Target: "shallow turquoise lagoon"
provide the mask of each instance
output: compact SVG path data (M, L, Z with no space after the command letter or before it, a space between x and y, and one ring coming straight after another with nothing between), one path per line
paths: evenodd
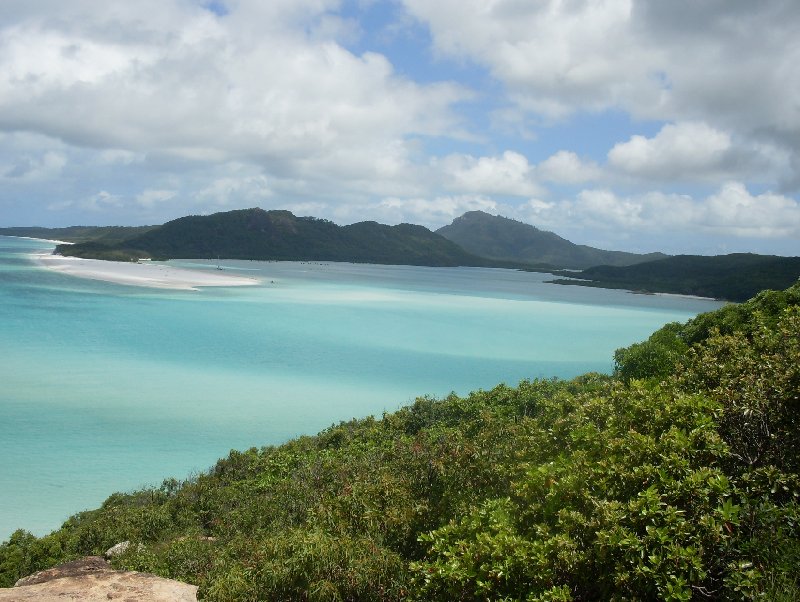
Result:
M317 263L222 261L224 269L260 278L262 286L179 292L118 285L57 274L36 265L30 254L53 248L46 242L0 236L0 541L20 527L41 535L55 528L72 513L99 505L108 495L205 470L230 450L280 443L298 434L313 434L337 421L391 411L421 395L447 395L537 377L570 377L589 371L611 371L614 349L645 338L664 323L683 320L721 305L710 301L545 284L550 275L476 268L431 268ZM216 266L203 261L173 261L175 265L203 271Z

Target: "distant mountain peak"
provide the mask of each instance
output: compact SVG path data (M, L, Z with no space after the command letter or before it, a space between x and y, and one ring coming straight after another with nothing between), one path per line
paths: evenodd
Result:
M454 220L450 225L440 228L437 232L473 254L497 260L516 261L539 265L548 265L571 269L583 269L598 265L625 266L666 257L659 253L643 255L616 251L607 251L573 243L553 233L511 218L489 214L483 211L476 210L467 212Z

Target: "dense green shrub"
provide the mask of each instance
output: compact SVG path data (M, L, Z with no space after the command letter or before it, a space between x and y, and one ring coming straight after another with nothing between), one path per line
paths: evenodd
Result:
M794 472L800 469L798 450L800 446L800 335L800 306L785 308L773 327L759 311L754 314L751 334L737 333L726 335L714 333L703 344L692 349L678 378L679 386L685 390L702 390L722 404L723 412L719 424L720 433L730 445L732 458L747 467L772 465Z
M665 378L674 373L676 367L680 362L689 347L682 337L683 325L676 323L672 323L665 326L649 337L647 341L634 344L626 348L618 349L615 353L615 374L627 382L633 379Z

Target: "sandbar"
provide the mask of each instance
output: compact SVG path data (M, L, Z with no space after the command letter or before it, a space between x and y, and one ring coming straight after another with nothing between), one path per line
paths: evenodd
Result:
M259 279L225 273L224 271L211 270L207 272L173 267L166 263L156 262L127 263L70 257L48 254L34 254L35 261L44 267L68 275L126 285L179 290L198 290L198 287L224 287L256 285L261 283Z

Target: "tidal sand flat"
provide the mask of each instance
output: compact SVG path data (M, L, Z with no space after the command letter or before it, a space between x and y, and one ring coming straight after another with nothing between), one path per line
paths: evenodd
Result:
M704 300L635 295L626 292L545 284L548 275L480 268L430 268L321 263L222 261L222 274L208 261L169 261L166 268L191 272L194 278L242 276L259 282L249 286L202 286L197 291L126 285L74 276L43 267L30 255L53 251L52 243L0 237L0 472L0 541L21 527L41 536L78 511L98 506L109 495L206 470L231 450L280 443L296 435L312 434L336 422L391 411L421 395L462 394L528 378L571 377L589 371L611 372L614 349L643 339L666 322L685 320L721 304Z
M137 263L115 262L69 257L47 253L38 253L33 256L39 264L51 270L78 277L128 285L181 290L196 290L200 287L219 286L227 287L255 285L259 283L257 279L239 275L233 275L219 271L202 271L177 268L166 263L146 261Z

